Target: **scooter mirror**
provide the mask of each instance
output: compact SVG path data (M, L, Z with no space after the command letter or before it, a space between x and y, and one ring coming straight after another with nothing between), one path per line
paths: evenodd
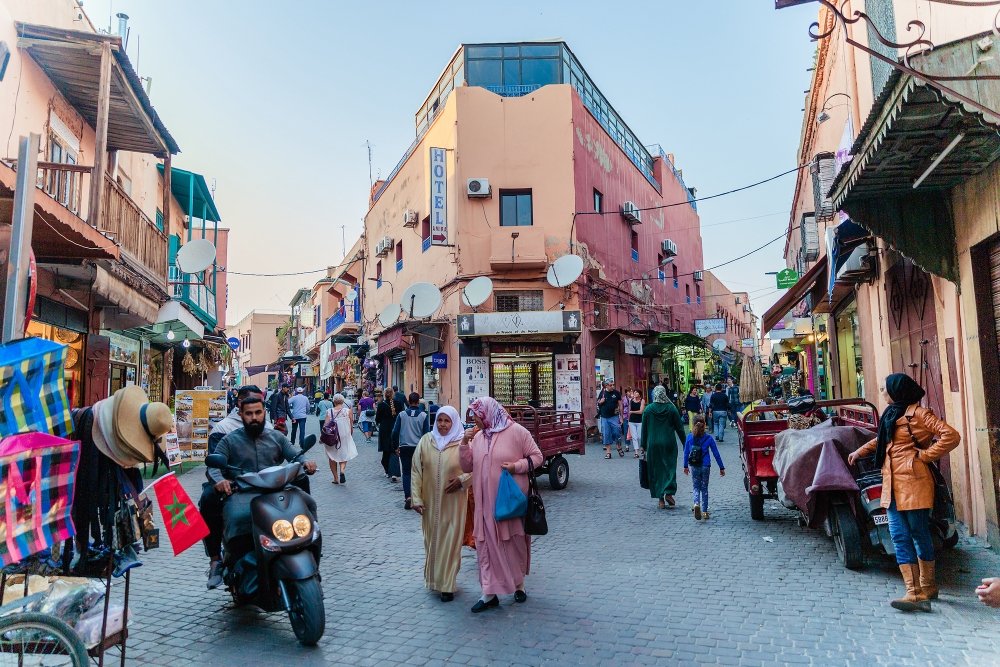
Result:
M306 452L314 446L317 441L317 437L314 433L305 437L301 450L302 452Z
M205 460L205 464L208 468L221 469L228 467L228 461L226 457L220 454L209 454Z

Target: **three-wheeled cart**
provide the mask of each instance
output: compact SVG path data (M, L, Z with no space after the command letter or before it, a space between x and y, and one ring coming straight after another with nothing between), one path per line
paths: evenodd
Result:
M513 419L530 432L538 445L544 458L543 466L535 469L536 476L548 473L551 488L558 490L565 488L569 480L569 464L564 454L585 454L586 434L586 427L583 413L576 411L559 411L522 405L504 406Z

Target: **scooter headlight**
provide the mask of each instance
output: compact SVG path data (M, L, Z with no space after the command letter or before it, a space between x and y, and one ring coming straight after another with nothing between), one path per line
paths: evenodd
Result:
M294 517L292 524L296 535L301 538L307 536L310 532L312 528L312 522L308 516L301 514Z
M279 519L272 526L272 532L276 539L283 542L289 541L294 538L294 533L292 524L288 521L284 519Z

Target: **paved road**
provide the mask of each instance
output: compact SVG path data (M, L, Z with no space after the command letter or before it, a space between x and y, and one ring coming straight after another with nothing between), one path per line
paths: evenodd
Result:
M231 608L226 593L204 589L206 561L196 546L175 559L168 545L144 556L147 565L135 571L129 665L194 665L593 664L855 665L1000 664L1000 615L979 605L971 591L979 577L1000 572L1000 558L967 540L940 561L944 590L933 614L900 614L885 603L902 589L898 573L891 563L873 559L862 573L847 571L838 564L832 542L819 533L796 527L794 515L769 504L765 523L750 522L734 437L721 447L733 475L712 478L713 516L709 522L696 524L688 507L661 511L637 483L637 463L633 458L602 460L597 446L571 461L571 482L565 491L549 492L542 481L551 534L535 541L526 605L504 600L501 609L477 615L468 612L479 594L474 553L464 554L456 601L445 604L422 587L422 542L417 514L402 510L402 490L383 478L374 447L359 438L360 457L348 466L346 487L332 486L320 446L312 455L322 465L313 483L324 534L323 574L327 617L326 635L315 649L298 647L285 616ZM195 498L204 475L201 469L183 474L182 481ZM681 477L681 498L687 498L691 482Z

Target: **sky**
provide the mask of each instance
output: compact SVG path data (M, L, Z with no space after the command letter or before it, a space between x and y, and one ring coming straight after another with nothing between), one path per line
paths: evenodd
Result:
M318 270L342 260L345 232L348 247L361 232L369 196L369 142L374 177L388 175L414 138L413 115L460 43L565 39L604 94L644 144L661 143L700 197L738 188L794 168L814 49L807 31L817 12L815 3L776 12L772 0L616 1L573 0L478 2L384 0L380 2L301 1L85 0L85 10L97 28L106 28L113 12L129 14L128 54L142 77L151 77L151 101L182 149L173 165L201 173L216 187L216 202L230 235L228 268L231 272L272 273ZM699 204L706 269L730 260L779 237L787 226L795 182L794 173L754 189ZM227 321L234 324L251 309L286 309L297 288L310 286L323 272L282 277L230 276ZM782 238L760 251L715 271L732 291L749 291L758 316L780 296L769 273L784 267Z

